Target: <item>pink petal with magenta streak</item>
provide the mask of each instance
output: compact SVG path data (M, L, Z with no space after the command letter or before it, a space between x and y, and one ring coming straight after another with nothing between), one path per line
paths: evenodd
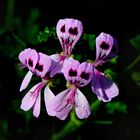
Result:
M41 90L44 85L45 84L41 82L37 84L30 89L27 94L23 97L22 102L20 108L24 110L24 111L28 111L32 106L33 108L33 106L35 103L39 95Z
M56 117L60 119L61 120L65 120L67 117L72 108L74 101L73 103L74 99L74 96L71 95L73 94L71 90L72 89L68 89L58 94L52 99L51 104L52 109L56 112Z

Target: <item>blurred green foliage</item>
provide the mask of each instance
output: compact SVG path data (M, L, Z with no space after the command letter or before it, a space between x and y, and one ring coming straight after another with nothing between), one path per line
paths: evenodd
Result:
M125 115L127 112L127 105L125 103L121 102L110 102L105 105L107 110L107 113L110 114L115 114L116 112L120 113L124 113Z
M130 39L130 43L132 46L133 47L137 49L139 52L140 50L140 35L139 34L134 37L135 38Z
M135 83L139 86L140 86L140 71L133 71L135 72L131 73L132 78Z
M118 63L119 59L119 55L117 55L109 61L109 63L116 64Z
M88 34L84 33L83 38L81 39L86 40L88 41L88 45L93 52L95 45L95 38L96 38L95 34Z
M140 72L138 71L139 69L140 71L140 67L137 71L136 69L135 71L135 67L136 65L140 66L137 64L140 64L140 55L138 54L132 62L133 63L131 63L126 67L126 71L131 71L130 75L132 79L136 84L137 85L139 86L140 84ZM130 42L131 46L135 48L137 51L140 51L140 35L138 34L133 38L131 38L129 42Z

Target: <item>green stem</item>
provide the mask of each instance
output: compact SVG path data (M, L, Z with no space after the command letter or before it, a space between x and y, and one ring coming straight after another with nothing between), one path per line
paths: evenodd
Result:
M60 132L56 133L54 133L51 139L52 140L61 140L68 135L77 130L77 128L78 128L84 123L80 122L79 121L78 127L73 121L69 121L63 128Z
M92 122L98 124L102 124L105 125L103 124L107 125L111 125L112 123L112 121L106 121L96 120Z
M51 139L52 140L61 140L65 138L67 136L75 131L88 121L88 119L84 120L80 120L76 117L75 112L72 111L70 117L70 121L68 121L68 122L62 129L62 130L56 133L54 133ZM99 107L101 103L99 100L96 100L91 106L91 111L95 113L93 114L95 114Z
M128 71L134 67L140 60L140 55L138 55L134 61L125 69L125 72Z

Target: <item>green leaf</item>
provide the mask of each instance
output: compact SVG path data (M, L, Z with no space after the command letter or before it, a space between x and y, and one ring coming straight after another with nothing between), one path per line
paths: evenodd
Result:
M119 61L118 60L119 56L118 55L116 56L109 61L110 63L115 64Z
M49 34L50 32L49 27L46 27L44 31L44 33Z
M95 35L93 34L89 34L88 36L88 40L89 46L91 50L94 50L95 42Z
M75 54L75 56L74 56L76 60L81 61L82 57L82 55L80 54Z
M93 34L85 34L84 32L82 39L88 41L89 46L91 50L94 50L95 44L95 35Z
M88 36L85 32L82 37L83 40L87 40Z
M50 37L57 38L56 35L56 28L55 27L51 27L50 30Z
M105 74L111 79L116 79L117 78L117 74L113 71L110 69L105 69L104 71L104 75Z
M55 31L56 33L55 27L50 27L52 28L47 27L43 30L45 31L40 31L38 36L37 34L37 36L39 42L43 42L48 40L48 38L52 38L51 37L55 39L56 38L56 34Z
M113 114L117 112L119 112L125 114L127 113L127 105L125 103L121 102L110 102L106 104L107 113L109 114Z
M140 86L140 72L138 71L136 71L132 73L131 76L134 82L139 86Z
M38 36L37 34L37 38L39 42L47 41L48 37L48 36L49 35L44 32L40 31L39 34Z
M136 35L134 38L130 39L130 42L132 46L138 50L140 50L140 35Z

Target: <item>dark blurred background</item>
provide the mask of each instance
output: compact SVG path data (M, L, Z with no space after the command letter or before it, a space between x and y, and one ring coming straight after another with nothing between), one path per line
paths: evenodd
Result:
M25 73L21 74L16 67L19 62L18 59L18 53L23 50L22 47L18 48L16 41L20 43L26 48L30 47L38 49L39 46L46 46L44 42L40 44L32 41L32 35L25 31L36 25L37 29L36 31L42 31L47 26L49 27L56 26L58 20L62 18L75 18L82 21L84 29L84 33L91 34L98 36L100 32L105 32L110 34L117 39L119 49L118 54L119 58L116 64L112 66L111 64L105 65L105 67L115 67L115 72L118 77L114 80L117 82L120 92L119 96L114 99L114 103L120 103L119 109L120 108L125 105L125 111L114 111L115 113L110 114L106 112L106 103L103 103L95 116L91 116L86 123L64 138L66 140L86 140L90 138L95 140L99 139L118 140L140 140L140 73L139 75L140 67L139 56L140 54L140 39L134 40L137 35L140 35L140 23L139 19L140 10L138 2L134 1L115 0L113 1L90 0L80 1L68 1L38 0L0 0L0 74L0 140L21 140L25 139L44 140L51 140L52 135L57 132L62 130L63 126L70 120L61 121L53 117L49 117L44 110L43 110L38 119L32 116L32 112L27 113L20 110L20 103L24 93L19 93L19 88ZM31 12L34 8L37 17L32 24L30 24ZM89 53L89 57L92 58L92 52L85 51L84 49L76 49L74 50L80 54ZM101 123L93 120L106 120L106 123ZM135 65L131 68L128 67L133 63ZM53 45L53 43L49 43L46 45ZM25 37L28 33L29 38ZM138 59L135 64L134 60ZM45 47L44 51L48 51ZM58 47L57 51L61 51ZM95 56L95 48L93 53ZM59 92L63 89L63 84L62 87ZM131 43L132 38L134 43ZM23 45L25 41L26 45ZM111 104L112 107L115 104Z

